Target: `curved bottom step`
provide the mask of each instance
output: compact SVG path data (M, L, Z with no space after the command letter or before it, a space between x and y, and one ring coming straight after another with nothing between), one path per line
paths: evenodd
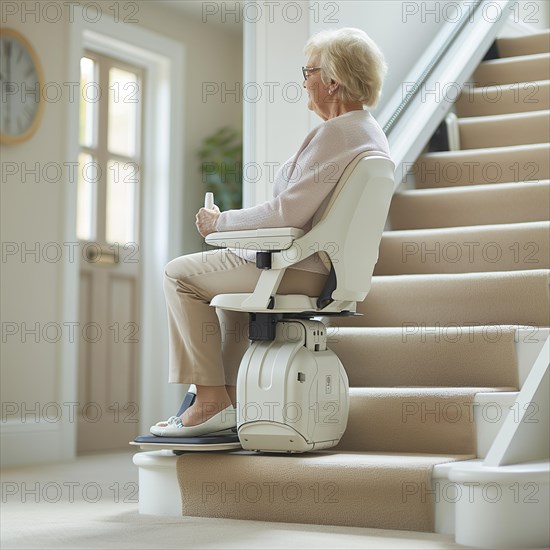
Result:
M547 548L550 544L548 518L550 514L550 462L543 460L520 464L495 467L487 467L480 461L456 464L449 470L449 481L455 485L455 539L458 544L486 548Z

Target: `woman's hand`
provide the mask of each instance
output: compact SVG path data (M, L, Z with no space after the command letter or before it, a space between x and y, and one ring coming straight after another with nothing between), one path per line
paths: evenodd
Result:
M200 234L204 237L211 233L216 232L216 226L218 219L220 215L220 211L218 207L214 205L213 209L201 208L196 216L196 226Z

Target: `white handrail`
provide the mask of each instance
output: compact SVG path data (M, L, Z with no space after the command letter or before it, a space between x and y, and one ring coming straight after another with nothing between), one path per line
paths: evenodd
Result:
M407 178L408 170L423 151L428 142L453 105L460 91L470 89L469 79L481 61L507 20L513 0L497 0L491 3L502 16L496 21L491 20L482 9L472 10L468 23L457 35L452 43L445 46L444 53L440 52L442 39L433 42L437 44L437 52L431 56L439 59L427 76L424 67L415 67L411 73L411 86L416 86L420 89L410 98L398 117L388 128L387 135L393 159L396 165L396 187ZM401 104L404 93L400 90L394 94L387 107L377 116L378 122L386 127ZM426 59L420 61L425 65ZM448 34L448 29L443 31Z

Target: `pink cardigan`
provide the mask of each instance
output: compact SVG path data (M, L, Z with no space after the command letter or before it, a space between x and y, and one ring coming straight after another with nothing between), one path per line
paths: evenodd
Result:
M349 112L345 114L323 122L309 133L296 154L287 161L275 174L273 189L273 199L253 207L222 212L216 226L216 231L225 231L277 227L290 227L301 228L306 232L311 229L312 219L324 200L333 190L345 168L355 157L364 152L372 152L372 156L382 156L391 159L387 138L373 116L366 110ZM322 273L328 273L317 253L293 265L292 268ZM235 254L249 261L255 261L255 252L248 250L232 250Z

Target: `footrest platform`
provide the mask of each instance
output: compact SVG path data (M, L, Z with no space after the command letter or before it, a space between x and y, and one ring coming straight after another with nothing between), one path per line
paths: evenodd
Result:
M129 445L139 446L142 450L158 450L162 449L171 450L176 454L185 452L202 451L218 451L240 449L241 445L237 433L231 434L205 435L198 437L177 438L163 437L149 435L137 436Z

